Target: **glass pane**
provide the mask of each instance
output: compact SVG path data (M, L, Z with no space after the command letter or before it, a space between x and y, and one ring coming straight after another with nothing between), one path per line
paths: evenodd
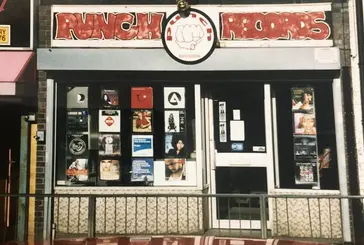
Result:
M216 194L267 194L267 177L266 168L262 167L217 167L216 172ZM217 203L217 215L218 219L243 220L260 220L260 202L259 198L243 198L231 197L227 198L218 198ZM268 220L268 209L266 211ZM268 208L267 203L266 206Z

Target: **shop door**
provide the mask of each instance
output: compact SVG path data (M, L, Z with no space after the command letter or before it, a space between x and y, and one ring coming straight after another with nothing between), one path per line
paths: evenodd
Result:
M211 170L208 177L211 186L210 193L215 194L267 194L269 189L274 189L273 151L272 136L272 115L270 85L259 83L236 83L210 84L201 87L202 97L202 104L203 125L205 129L204 136L207 168ZM218 197L211 202L212 227L223 229L261 229L261 214L259 198ZM266 201L267 227L270 228L269 218L271 206Z

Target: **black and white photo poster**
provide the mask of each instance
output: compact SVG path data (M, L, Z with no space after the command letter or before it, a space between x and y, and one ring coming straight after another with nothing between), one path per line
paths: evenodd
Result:
M166 110L165 113L165 132L168 133L172 133L177 132L175 133L184 132L185 130L185 112L181 110L180 111L174 110Z
M185 88L183 87L165 87L164 90L164 108L167 109L184 109L185 107Z
M100 134L99 139L99 155L102 156L108 155L109 156L114 156L121 155L121 142L120 135L118 134Z

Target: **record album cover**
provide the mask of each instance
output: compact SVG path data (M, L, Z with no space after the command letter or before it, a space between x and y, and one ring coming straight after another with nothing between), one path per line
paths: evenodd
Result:
M172 133L177 132L177 133L181 132L185 132L185 111L181 110L166 110L165 113L165 132Z
M88 151L88 135L82 134L68 134L67 136L67 140L68 152L69 156L82 156L87 155Z
M179 157L183 158L186 157L187 153L186 152L186 138L185 134L178 133L180 134L166 134L165 137L165 153L167 157Z
M317 163L312 161L308 161L304 162L296 162L296 178L295 180L296 184L310 184L315 185L317 182Z
M170 159L165 159L165 180L168 181L181 181L186 180L186 168L185 159L175 158L168 158Z
M310 135L316 135L317 131L316 130L316 121L315 116L314 114L298 113L294 113L294 125L295 123L294 132L295 134Z
M67 98L67 108L88 108L88 87L68 87Z
M153 135L132 135L132 156L135 157L153 157Z
M164 108L167 109L184 109L185 107L185 88L183 87L165 87L164 90Z
M67 111L67 131L70 132L88 132L88 129L89 115L87 110L71 110Z
M68 167L66 171L66 175L68 180L71 182L83 182L88 180L88 159L82 158L76 158L74 159L68 160Z
M154 180L153 173L153 169L154 165L153 160L152 158L136 158L132 160L132 170L131 181L134 182L151 182Z
M100 161L100 180L107 181L115 181L120 179L120 165L119 160L107 159L103 159L101 160Z
M295 111L302 111L310 113L314 113L314 90L312 87L308 87L298 88L296 87L291 89L292 99L292 110Z
M120 135L118 134L101 134L99 137L99 155L102 156L106 155L113 156L121 155L121 142Z
M153 107L153 88L151 87L132 87L131 90L131 108L134 109L152 109Z
M152 132L152 111L150 110L133 110L133 132Z
M120 110L99 110L99 132L114 132L119 133L120 131L121 115Z
M317 152L316 137L314 136L302 136L296 135L294 138L294 143L295 159L299 159L316 158L317 160Z
M118 92L117 90L103 89L101 91L101 97L102 105L100 105L104 108L115 108L119 106L119 99Z

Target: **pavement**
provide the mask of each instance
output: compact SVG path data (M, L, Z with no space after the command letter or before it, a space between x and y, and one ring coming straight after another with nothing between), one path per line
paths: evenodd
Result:
M54 241L53 245L332 245L335 243L324 242L302 241L297 240L275 239L256 239L234 238L221 237L209 236L163 236L155 236L151 237L113 237L105 238L83 239L58 239Z

